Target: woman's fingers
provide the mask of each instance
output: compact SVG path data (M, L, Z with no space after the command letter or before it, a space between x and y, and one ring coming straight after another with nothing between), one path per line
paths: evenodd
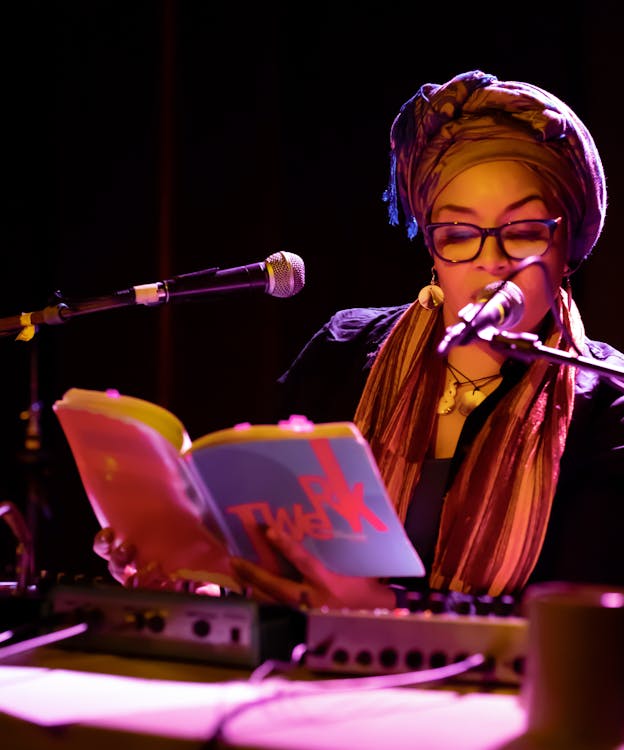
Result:
M298 606L301 598L301 591L306 585L274 574L246 560L239 558L232 558L231 564L237 576L243 583L248 592L255 600L267 602L276 602L293 606Z
M278 551L290 560L302 574L304 582L288 582L277 585L274 578L266 578L256 573L257 583L261 585L273 595L280 592L289 598L280 601L300 607L317 607L364 608L375 607L392 609L395 605L394 596L390 589L378 579L373 578L346 576L332 572L299 542L289 536L274 529L268 529L265 535Z
M127 577L125 585L130 588L161 589L176 589L176 582L164 574L158 563L151 562L137 569Z
M246 588L250 596L259 601L267 601L280 603L295 607L309 608L322 606L332 599L331 592L326 585L325 580L330 573L314 556L305 549L301 543L270 527L266 532L267 539L302 575L304 581L294 580L271 573L264 568L241 558L231 558L232 569Z
M108 562L108 568L112 577L125 586L129 585L136 575L136 561L137 551L135 545L127 542L119 542L116 537L114 529L110 527L104 527L97 532L94 538L93 549L96 554Z
M117 541L113 528L106 527L97 532L94 538L93 547L94 552L111 563L115 568L122 568L134 562L136 557L137 551L134 544L123 541Z
M326 569L318 560L314 555L307 551L303 545L290 536L270 527L266 532L266 537L274 547L296 567L304 577L322 583L323 581L323 573Z
M109 527L104 527L97 532L94 538L93 549L96 554L105 559L109 559L110 553L111 550L115 541L115 533L113 529Z
M122 568L134 563L136 558L136 546L127 542L122 542L112 548L110 552L110 562L116 566L114 567Z
M155 590L170 590L184 592L193 592L204 595L213 596L220 596L221 590L219 585L208 582L191 580L178 576L166 574L159 563L154 561L138 565L137 547L133 544L125 541L119 541L116 537L114 529L110 527L104 527L97 532L94 538L93 547L94 552L108 562L108 569L112 577L128 589L139 588Z

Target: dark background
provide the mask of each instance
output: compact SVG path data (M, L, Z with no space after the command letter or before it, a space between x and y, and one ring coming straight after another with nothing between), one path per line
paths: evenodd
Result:
M90 549L96 524L51 406L69 387L112 388L161 403L179 415L192 437L242 421L261 422L272 413L272 384L307 339L338 307L406 303L429 281L429 264L419 239L410 244L401 229L389 227L381 195L388 179L388 129L401 104L424 82L443 82L458 72L478 68L504 79L528 80L566 99L588 125L602 154L610 191L610 210L598 248L574 279L574 291L589 334L624 349L621 318L623 159L620 143L622 54L619 24L608 3L542 3L532 7L483 2L453 9L439 3L369 2L227 3L191 0L24 2L2 5L3 212L0 317L45 308L55 291L79 299L214 266L225 268L263 260L277 249L298 253L306 263L306 286L300 294L285 300L254 293L155 308L134 307L77 318L61 326L42 326L31 343L0 337L1 498L21 507L37 539L37 568L93 574L104 569ZM25 450L25 434L33 404L38 405L42 451ZM0 566L13 563L13 542L6 526L0 528Z

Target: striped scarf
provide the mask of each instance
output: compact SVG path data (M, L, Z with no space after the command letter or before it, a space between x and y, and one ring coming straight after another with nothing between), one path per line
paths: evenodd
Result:
M551 365L541 358L532 362L520 382L505 395L491 413L470 448L444 500L436 549L429 581L431 588L494 595L516 591L525 585L541 552L559 475L559 467L573 410L575 368ZM442 334L442 317L439 308L428 312L415 302L406 310L380 348L364 388L354 420L370 444L399 517L404 521L422 466L433 439L437 405L444 386L445 362L435 351ZM584 335L582 319L570 295L562 290L559 303L561 319L579 347ZM544 344L553 348L568 349L555 325Z

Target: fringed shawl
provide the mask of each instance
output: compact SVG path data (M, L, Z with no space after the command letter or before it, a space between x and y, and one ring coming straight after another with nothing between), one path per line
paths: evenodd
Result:
M575 367L553 366L538 358L529 366L521 381L500 400L471 446L445 497L430 581L431 588L496 595L517 590L526 583L536 563L542 547L558 479L560 463L573 410ZM435 351L443 328L440 310L426 311L416 302L405 311L381 347L368 377L354 420L370 444L398 514L403 521L434 435L437 402L444 384L444 361ZM580 346L584 327L574 301L562 290L560 300L560 314L574 341ZM553 329L546 341L546 346L565 349L559 329Z

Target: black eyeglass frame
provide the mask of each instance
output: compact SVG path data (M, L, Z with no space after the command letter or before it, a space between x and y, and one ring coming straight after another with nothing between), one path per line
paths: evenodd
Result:
M429 224L424 227L424 234L428 249L444 262L455 264L474 261L481 253L487 236L493 236L497 239L498 245L503 254L510 260L518 261L523 260L528 256L517 258L509 254L506 250L501 239L501 231L513 225L529 223L539 223L548 227L550 234L547 246L537 257L543 256L551 247L555 230L564 219L560 216L553 219L527 219L508 222L497 227L484 228L468 222L442 222ZM481 239L476 253L471 257L459 260L452 260L441 255L435 248L433 241L433 230L446 226L466 226L474 228L481 233Z

